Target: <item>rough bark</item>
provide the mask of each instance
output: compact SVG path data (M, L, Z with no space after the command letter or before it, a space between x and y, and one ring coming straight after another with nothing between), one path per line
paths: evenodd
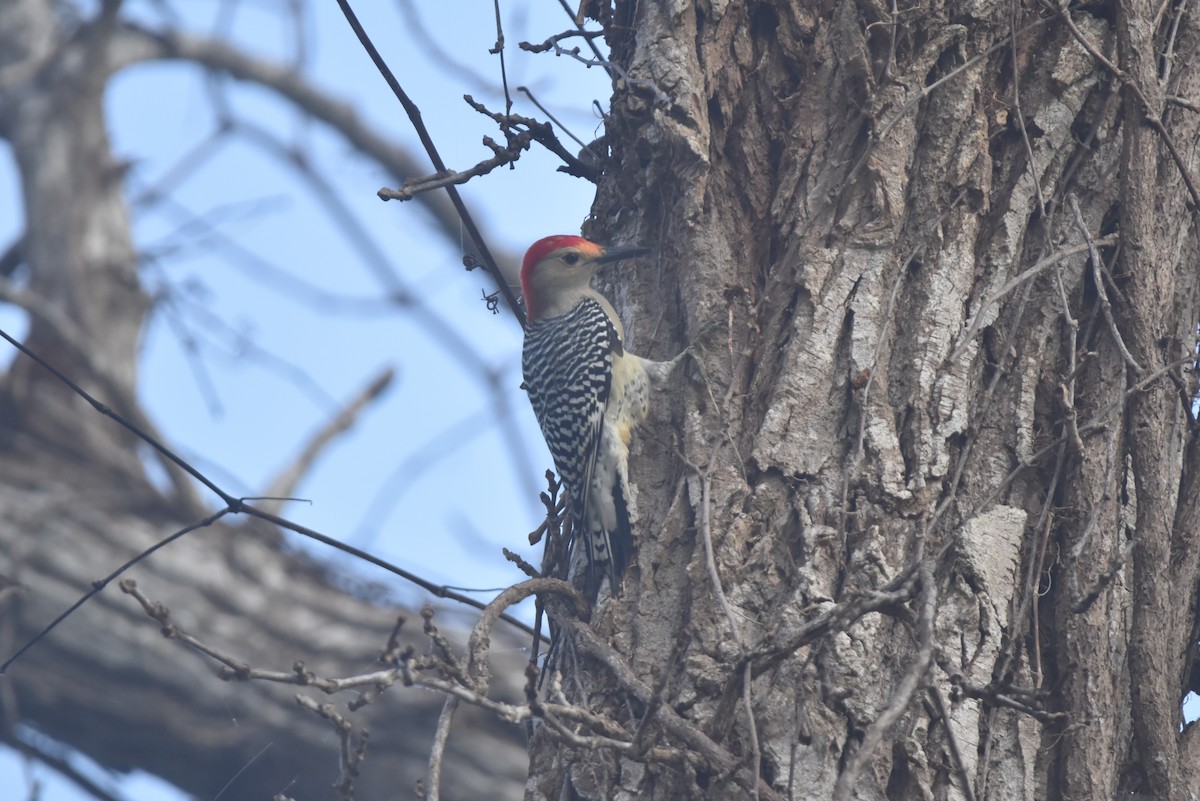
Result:
M639 549L622 597L603 606L592 620L651 688L647 698L602 662L580 658L581 694L647 742L683 747L664 721L674 710L760 779L759 796L826 799L848 791L852 765L864 760L853 789L856 798L1194 798L1194 725L1179 731L1196 643L1196 435L1187 373L1197 322L1195 208L1183 175L1196 173L1197 115L1166 98L1196 99L1196 16L1125 5L1086 6L1061 19L1052 9L1011 4L921 5L704 2L617 4L606 24L626 77L618 81L608 131L614 161L593 210L593 239L654 244L655 262L611 282L635 352L663 358L718 320L723 332L697 344L702 359L641 438L632 472L639 500ZM565 780L584 798L747 798L752 786L708 757L677 765L571 750L544 728L535 740L529 798L556 798ZM873 591L901 587L908 596L802 635L825 615L853 608ZM711 536L721 591L709 579L704 534ZM936 604L932 633L923 629L922 611Z

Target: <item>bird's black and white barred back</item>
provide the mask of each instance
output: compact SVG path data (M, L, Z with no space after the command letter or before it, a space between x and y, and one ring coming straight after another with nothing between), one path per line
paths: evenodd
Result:
M591 280L602 266L646 254L649 249L636 246L603 247L573 234L544 237L529 248L522 263L521 280L528 321L523 358L524 384L569 499L572 534L568 555L568 570L578 562L569 555L582 538L588 558L587 594L595 600L606 575L613 595L620 593L619 577L633 556L635 514L628 476L630 435L649 410L651 369L658 366L624 350L622 324L610 301L590 286Z
M612 426L610 403L613 386L614 363L626 357L617 324L597 300L586 296L565 314L533 320L526 331L522 361L525 387L569 501L573 552L582 537L587 551L589 591L595 595L604 576L608 576L613 594L618 592L617 580L633 552L632 523L628 503L628 479L623 470L614 473L602 464L597 475L597 459L615 447L621 433L605 429Z

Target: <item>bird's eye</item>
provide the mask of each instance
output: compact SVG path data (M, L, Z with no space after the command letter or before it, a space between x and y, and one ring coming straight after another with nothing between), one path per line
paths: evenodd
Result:
M563 256L563 261L567 264L572 266L578 263L580 259L580 254L576 253L568 253Z

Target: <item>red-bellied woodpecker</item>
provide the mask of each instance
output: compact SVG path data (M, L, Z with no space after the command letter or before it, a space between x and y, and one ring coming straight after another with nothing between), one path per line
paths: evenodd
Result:
M638 247L602 247L579 236L549 236L531 245L523 260L521 278L528 321L522 356L524 384L567 496L574 542L585 541L589 567L588 586L593 598L607 572L613 596L619 593L618 578L632 556L634 517L628 483L628 447L632 431L648 412L651 388L675 363L650 362L624 350L623 327L610 302L590 286L590 280L603 265L643 254L649 249Z

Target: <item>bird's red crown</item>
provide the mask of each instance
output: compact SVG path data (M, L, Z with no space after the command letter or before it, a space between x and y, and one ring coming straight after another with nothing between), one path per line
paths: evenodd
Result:
M554 235L540 239L529 248L524 257L521 272L522 291L528 296L530 277L535 265L551 252L564 248L578 248L592 255L597 255L603 251L601 247L579 236L571 235Z

